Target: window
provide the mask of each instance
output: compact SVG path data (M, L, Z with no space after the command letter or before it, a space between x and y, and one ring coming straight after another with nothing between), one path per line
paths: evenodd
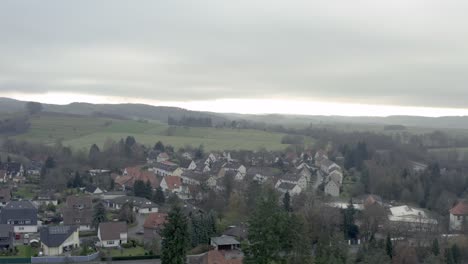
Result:
M24 227L19 227L19 230L24 230Z
M457 216L457 220L461 220L461 216Z
M108 245L112 245L116 242L112 241L108 241L107 243Z

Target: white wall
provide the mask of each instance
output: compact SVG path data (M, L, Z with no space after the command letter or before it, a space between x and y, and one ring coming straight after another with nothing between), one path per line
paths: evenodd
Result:
M14 232L17 233L36 233L38 231L38 227L36 226L14 226Z

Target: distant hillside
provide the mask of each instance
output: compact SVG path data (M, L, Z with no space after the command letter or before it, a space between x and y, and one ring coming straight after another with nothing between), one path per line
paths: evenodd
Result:
M211 118L214 124L225 122L232 120L247 120L259 123L289 125L294 126L298 125L319 124L361 124L385 126L386 125L400 125L410 127L420 127L438 129L468 129L468 116L456 116L433 118L429 117L407 116L371 117L318 116L272 114L264 115L222 114L218 113L208 112L192 111L175 107L155 106L140 104L103 104L73 103L68 105L60 105L44 104L44 111L71 114L104 117L109 117L118 119L123 118L156 120L167 123L169 115L177 120L183 117L207 118ZM24 110L26 102L5 98L0 98L0 112L16 112Z
M229 121L220 114L205 112L192 111L180 108L174 107L155 106L140 104L101 104L79 103L73 103L66 105L61 105L43 104L43 111L48 112L55 112L59 113L81 115L119 118L144 119L155 120L167 123L169 116L178 119L184 117L211 118L214 123ZM0 112L16 112L24 110L26 102L5 98L0 98Z

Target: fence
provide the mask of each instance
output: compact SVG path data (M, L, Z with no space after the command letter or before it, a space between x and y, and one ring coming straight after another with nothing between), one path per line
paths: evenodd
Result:
M0 258L0 264L27 264L31 263L31 258Z
M99 252L86 256L77 256L57 257L32 257L30 263L72 263L87 262L95 260L99 258Z

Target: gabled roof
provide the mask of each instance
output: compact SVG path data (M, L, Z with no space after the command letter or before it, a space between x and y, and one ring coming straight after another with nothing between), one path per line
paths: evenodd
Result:
M289 172L285 174L281 177L281 179L295 182L299 181L303 176L303 175L296 173L291 173Z
M278 190L279 189L290 191L294 189L294 188L298 185L285 182L283 182L278 186Z
M468 215L468 201L460 201L450 210L450 214L455 215Z
M169 189L172 190L179 188L182 184L181 178L178 176L166 176L165 178L164 176L164 181L165 181Z
M181 175L182 178L188 178L197 181L202 181L206 179L207 177L207 175L203 173L196 171L184 171Z
M213 237L211 238L211 242L219 246L222 245L238 245L241 243L235 239L235 238L231 236L223 235L224 236L217 237Z
M66 206L71 209L77 206L81 206L85 208L92 208L92 197L88 195L77 196L75 195L73 196L68 196L66 202Z
M37 225L37 210L35 206L29 201L11 201L2 209L1 214L1 224L7 224L8 220L15 219L26 219L31 221L31 225Z
M265 176L275 176L281 173L280 172L278 169L270 167L250 167L247 171L247 175L252 176L256 176L254 175L259 174Z
M194 160L186 159L182 159L180 162L180 167L186 169L190 166L193 161Z
M126 203L130 203L134 205L133 206L140 208L154 208L158 206L153 202L147 199L142 197L128 196L120 196L122 197L117 197L113 199L109 200L110 201L113 203L117 204L122 205Z
M157 162L155 163L154 163L153 167L158 169L166 171L171 172L175 171L178 167L177 165L168 163L161 162Z
M77 226L50 226L48 227L43 227L40 232L40 236L41 242L42 243L49 247L57 247L61 245L77 230Z
M155 229L159 229L163 227L163 226L167 221L168 214L164 213L152 213L150 214L149 214L143 226L144 228Z
M124 222L107 222L103 223L99 223L99 230L100 236L102 240L120 240L120 234L123 233L127 233L127 224Z

